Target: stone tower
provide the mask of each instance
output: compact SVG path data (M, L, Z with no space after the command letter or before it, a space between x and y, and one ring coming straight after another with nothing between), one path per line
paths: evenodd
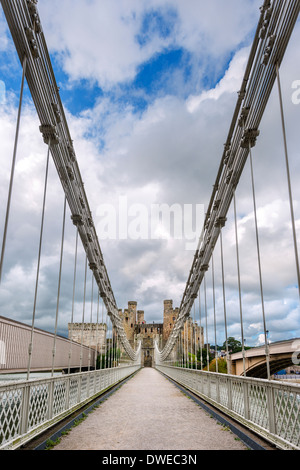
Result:
M174 309L173 308L173 301L171 300L165 300L164 303L163 325L163 340L164 344L166 343L171 333L178 315L179 310L178 308Z
M104 353L106 345L106 338L107 326L106 324L86 323L68 323L68 335L69 339L73 341L95 349L99 353Z
M134 346L134 340L135 326L137 322L137 302L133 301L129 301L128 304L128 308L124 310L124 312L121 311L123 310L119 310L119 314L121 318L123 321L124 328L126 335L127 338L132 347Z

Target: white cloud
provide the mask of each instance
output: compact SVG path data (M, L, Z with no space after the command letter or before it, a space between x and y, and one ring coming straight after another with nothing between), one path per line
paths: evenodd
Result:
M209 100L217 100L225 93L234 93L240 89L249 54L249 49L248 47L239 51L234 57L230 65L223 78L217 83L216 87L207 91L203 91L199 96L190 96L187 102L187 108L190 113L196 112L204 101Z
M134 78L139 66L167 48L183 48L195 56L197 65L202 61L207 67L211 58L217 60L224 57L239 45L251 31L259 16L259 1L242 3L237 0L232 0L221 3L217 1L203 2L188 0L184 3L177 0L171 4L165 0L153 0L149 2L142 0L121 0L116 3L106 0L101 1L73 0L54 0L50 2L40 2L39 7L43 20L43 24L50 50L56 53L62 67L72 80L88 79L96 82L105 89L110 88L114 85ZM162 15L166 23L171 16L173 25L166 35L159 34L158 28L152 28L147 41L141 45L137 38L142 31L145 14L154 13ZM216 69L220 72L219 63L213 62Z
M55 51L71 81L83 78L96 81L107 88L134 77L139 65L170 44L183 47L192 54L191 61L200 78L211 67L221 72L230 54L231 60L218 83L205 90L196 87L188 99L168 93L159 96L140 114L134 113L132 108L110 100L108 96L97 100L95 106L76 116L66 112L88 198L97 225L97 208L105 202L117 206L120 195L126 195L130 204L143 203L148 208L153 203L208 203L215 179L244 70L247 50L243 42L256 23L259 2L223 2L173 1L172 6L178 12L170 35L164 38L154 35L143 48L136 40L148 3L143 1L91 2L70 0L47 2L40 0L39 6L50 51ZM253 150L267 318L271 339L275 340L293 334L300 336L292 245L284 168L280 125L275 91L263 121L258 146ZM33 287L27 289L28 279L33 282L36 262L46 148L38 131L38 122L33 108L27 105L22 114L21 133L18 154L13 202L1 304L8 308L3 314L15 316L19 319L29 318ZM179 306L194 254L185 250L182 241L106 241L101 244L112 285L119 307L126 308L128 300L137 300L148 321L162 321L163 299L173 298L175 306ZM249 170L247 165L237 193L244 315L247 340L260 341L261 313ZM62 205L61 190L52 167L46 219L47 233L44 245L39 310L40 325L51 328L53 311L49 291L54 297L57 286L57 262L59 251ZM299 107L292 104L291 84L297 77L297 67L293 53L298 54L299 26L282 71L284 88L296 214L299 230L298 147ZM240 335L234 236L231 211L224 233L227 302L231 336ZM4 214L15 127L16 107L7 103L0 111L1 171L0 179L1 221ZM62 297L62 319L70 312L71 291L74 239L74 228L68 224L65 266L67 270ZM81 259L77 293L77 313L79 317L82 291L83 259ZM217 289L221 293L219 255L216 248ZM222 296L217 301L218 324L222 325ZM8 290L13 278L18 279L18 296ZM167 8L167 2L152 0L152 8ZM212 314L212 291L209 283L209 309ZM215 61L226 56L221 66Z
M99 2L94 2L66 0L62 1L53 1L50 6L47 2L39 6L44 19L44 26L47 36L50 49L56 52L66 73L74 80L85 78L96 81L103 88L110 88L112 84L133 79L138 66L169 45L169 40L158 39L155 34L145 46L141 47L136 38L140 30L144 12L147 8L145 1L128 0L124 1L112 2L106 0Z

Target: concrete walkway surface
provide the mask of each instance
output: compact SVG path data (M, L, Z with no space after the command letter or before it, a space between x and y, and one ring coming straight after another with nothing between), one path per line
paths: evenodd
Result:
M134 377L127 382L90 414L81 424L71 430L69 434L61 438L61 442L55 446L53 450L170 450L245 450L246 446L229 430L216 422L210 415L157 371L151 368L143 368Z

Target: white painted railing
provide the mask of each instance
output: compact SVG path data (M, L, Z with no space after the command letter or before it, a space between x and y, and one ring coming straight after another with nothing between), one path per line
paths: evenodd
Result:
M169 377L209 403L281 449L293 449L300 450L300 385L296 385L282 382L228 375L181 368L156 363L156 368Z
M0 386L0 449L16 449L43 432L50 427L73 413L108 389L115 385L141 368L137 363L113 368L61 376L43 379L6 383Z

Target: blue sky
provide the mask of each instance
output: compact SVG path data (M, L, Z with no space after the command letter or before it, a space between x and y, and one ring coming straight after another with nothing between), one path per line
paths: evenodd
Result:
M129 204L140 203L149 208L153 203L207 205L216 176L259 15L260 0L214 0L207 2L196 0L121 0L117 2L109 0L40 0L38 6L45 35L90 204L97 227L101 205L111 204L117 207L120 197L127 196ZM194 254L184 249L184 242L172 240L100 240L108 270L119 308L126 309L128 301L135 299L149 321L162 321L163 299L173 299L175 306L179 306ZM27 289L28 279L34 280L36 249L31 242L38 232L41 185L45 150L37 130L38 124L27 87L16 178L24 198L14 194L12 226L4 282L6 297L1 303L4 316L15 316L21 321L30 322L32 289ZM270 319L271 341L300 335L300 330L295 282L287 224L286 193L283 181L271 186L272 180L278 182L283 170L279 158L271 173L268 158L257 158L257 179L261 229L266 242L264 262L267 308ZM0 9L0 79L5 85L7 102L1 105L2 176L0 197L5 200L12 140L21 75L20 65L3 14ZM253 242L253 222L247 169L239 191L239 207L244 276L243 280L247 344L258 342L262 331L255 259L248 249ZM41 278L38 318L39 327L51 330L52 324L50 284L55 291L54 248L59 239L58 195L61 189L53 168L48 213L49 234L45 242L45 274ZM228 226L224 235L228 245L227 266L228 299L231 318L230 336L239 337L238 312L232 226ZM275 119L276 99L274 94L265 117L259 152L266 156L271 154L275 162L282 142L273 143L274 127L280 138L280 126ZM300 36L298 23L283 69L283 85L285 96L289 97L292 82L300 78L297 42ZM66 265L66 291L62 295L60 329L65 331L69 313L68 279L72 277L72 246L74 234L69 226ZM290 143L293 175L298 175L296 124L300 109L287 98L287 120L290 127ZM22 232L28 248L23 268L15 258L23 249L15 234ZM7 293L12 278L17 279L24 299L18 301ZM270 252L269 235L277 232L279 246L274 247L275 253L282 249L285 255L278 259ZM77 316L81 318L80 285L78 289ZM221 296L218 307L218 319L222 322ZM18 230L13 220L23 221ZM275 228L276 216L282 221ZM275 269L278 274L275 280L271 277ZM270 186L266 184L265 174L269 176ZM300 195L295 187L295 201ZM3 220L5 203L0 214Z

